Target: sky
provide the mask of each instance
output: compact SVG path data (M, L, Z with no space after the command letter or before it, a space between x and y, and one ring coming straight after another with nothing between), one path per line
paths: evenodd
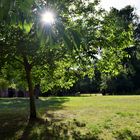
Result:
M118 9L124 8L126 5L132 5L133 6L137 9L136 12L140 17L140 0L101 0L101 6L107 10L109 10L110 7L114 7Z

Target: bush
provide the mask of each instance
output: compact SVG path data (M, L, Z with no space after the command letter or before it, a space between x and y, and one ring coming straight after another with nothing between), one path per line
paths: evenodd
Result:
M4 79L0 79L0 90L4 90L8 88L8 82Z

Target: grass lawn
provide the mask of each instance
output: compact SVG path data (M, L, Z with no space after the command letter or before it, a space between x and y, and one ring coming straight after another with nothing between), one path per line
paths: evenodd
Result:
M28 122L29 104L29 100L24 98L0 98L0 140L17 140L21 139L26 140L56 140L82 139L88 139L95 140L93 139L112 140L140 140L140 96L86 96L84 97L49 97L44 98L42 97L36 101L37 108L38 112L38 116L43 119L36 121ZM84 136L86 132L87 135L93 134L95 137L83 137L78 138L78 134ZM64 134L60 138L56 135ZM70 132L69 132L65 129L70 129ZM70 136L72 133L73 137ZM63 133L61 132L63 128Z

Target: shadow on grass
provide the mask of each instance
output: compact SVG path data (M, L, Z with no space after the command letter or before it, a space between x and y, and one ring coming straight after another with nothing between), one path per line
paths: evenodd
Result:
M0 140L8 140L15 139L13 140L20 139L44 139L47 137L48 139L48 136L46 136L46 128L47 123L44 121L40 119L32 121L28 121L29 111L29 99L21 98L1 98L0 101ZM36 99L37 112L41 113L40 114L40 116L44 114L48 115L47 114L48 111L53 111L61 109L63 109L63 103L67 102L69 100L68 98L54 97L50 97L48 98L41 98L37 100ZM51 113L49 117L53 117L53 114L52 116Z
M15 139L13 140L22 139L29 139L33 140L33 139L37 140L41 139L45 139L47 138L49 140L50 135L48 135L47 130L47 125L46 121L40 119L32 121L28 121L29 107L29 100L24 98L2 98L4 99L0 99L0 139L4 140L8 140ZM63 103L64 103L70 100L68 98L54 97L50 97L48 98L41 98L37 100L36 99L37 113L38 111L41 115L46 114L53 118L54 117L53 114L47 114L48 111L53 111L61 109L63 109Z
M0 98L0 139L3 140L17 139L22 133L22 132L25 127L27 123L28 117L28 99L18 98Z
M63 103L67 102L68 100L69 102L69 98L65 97L50 97L48 98L42 98L38 99L36 103L38 108L42 108L46 107L50 109L56 110L64 108L63 107Z
M37 104L38 109L41 117L42 116L44 115L46 117L52 119L50 120L54 122L59 121L60 121L65 118L61 117L57 117L57 119L54 112L55 112L55 111L64 109L64 105L63 105L64 103L69 101L69 98L67 97L51 97L46 100L43 100L44 98L39 99L36 104Z
M0 109L6 109L17 108L21 108L19 109L23 108L28 107L29 102L28 104L28 98L0 98Z
M21 135L27 123L27 114L24 114L20 112L19 113L17 112L11 112L7 111L6 113L6 111L1 113L1 110L0 112L0 139L3 140L18 139L19 135Z
M127 139L130 140L128 139L133 140L140 140L140 135L138 134L133 133L132 131L126 128L124 130L118 131L116 133L116 137L115 135L116 140L125 140Z
M54 132L49 133L48 126L52 125L52 122L60 121L62 120L57 119L53 114L47 112L52 111L53 111L61 109L63 109L63 103L67 102L68 101L70 100L67 98L56 97L52 97L50 98L41 98L36 101L37 106L38 110L42 113L40 114L46 114L47 117L51 118L51 121L49 122L46 120L39 118L35 120L30 120L27 125L20 139L21 140L52 140L56 138L52 135L53 133Z
M29 120L28 124L27 125L24 130L22 135L20 139L19 137L19 140L45 140L47 137L47 140L51 140L52 138L47 132L47 126L46 122L42 119L38 119L34 120Z

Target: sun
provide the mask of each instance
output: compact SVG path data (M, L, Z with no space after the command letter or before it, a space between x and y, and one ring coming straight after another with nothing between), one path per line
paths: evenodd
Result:
M54 14L52 12L48 11L47 11L43 13L41 17L42 22L46 24L53 24L54 22Z

